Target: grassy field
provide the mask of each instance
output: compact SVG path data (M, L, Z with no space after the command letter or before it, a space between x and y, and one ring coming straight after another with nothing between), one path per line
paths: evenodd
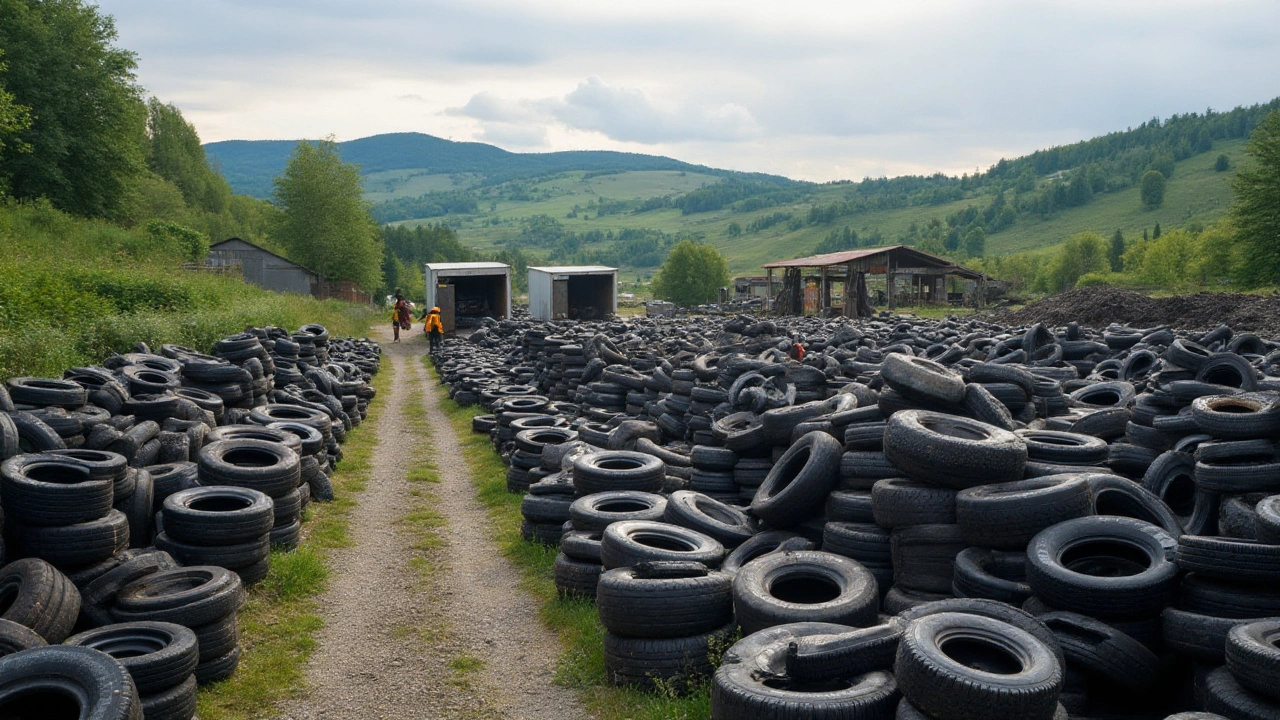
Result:
M305 665L315 647L315 634L324 626L317 597L326 589L329 576L328 557L333 549L350 546L350 516L356 505L355 497L367 485L377 439L374 420L385 404L388 391L395 379L392 365L386 362L372 383L378 394L371 403L368 421L350 432L343 447L344 459L331 479L336 499L329 503L312 503L304 515L303 539L298 548L290 552L273 552L268 578L248 591L248 601L239 616L244 651L238 671L228 680L200 689L197 714L204 720L243 720L267 716L280 701L297 696L305 687Z
M589 202L601 196L614 200L638 200L683 193L716 179L712 176L666 171L647 171L588 177L583 173L572 173L529 186L529 195L537 201L499 201L492 210L485 202L475 216L448 216L465 244L490 252L518 234L523 220L536 215L550 215L567 229L579 233L592 230L653 229L674 235L698 234L726 255L732 274L755 274L764 262L808 255L831 231L848 225L864 237L878 231L886 244L894 244L913 222L922 225L973 205L986 205L991 197L984 194L945 204L869 212L837 219L834 223L789 230L785 222L759 232L729 237L728 226L735 222L745 229L753 220L781 211L803 219L811 206L844 201L847 187L838 185L817 186L807 201L740 214L726 210L684 216L674 209L600 216L584 210ZM1152 211L1142 210L1137 187L1098 197L1085 206L1065 210L1045 219L1022 215L1013 226L987 237L987 255L999 255L1054 246L1076 233L1088 230L1108 237L1117 227L1132 239L1159 222L1164 230L1194 222L1208 224L1225 213L1230 201L1230 180L1244 156L1244 140L1217 142L1212 150L1177 163L1162 207ZM428 183L428 178L406 176L413 171L401 171L408 179L394 192L367 196L371 198L414 194L408 190L411 183ZM1212 170L1217 155L1226 153L1234 170L1221 173ZM431 176L435 190L454 186L447 176ZM653 268L624 268L624 274L650 274ZM402 221L408 225L439 222L447 218ZM577 217L568 217L577 205Z
M67 368L98 363L111 352L125 352L138 341L157 349L162 343L175 343L207 351L216 340L251 326L278 325L292 330L309 323L324 323L334 335L364 335L373 316L368 308L336 301L318 301L307 296L278 294L245 284L241 279L181 269L182 250L141 230L130 230L103 222L76 219L44 205L0 204L0 329L0 378L20 375L59 376Z
M606 682L603 653L603 628L599 622L594 602L590 600L560 598L554 586L553 563L558 550L522 540L520 532L522 517L520 511L521 496L507 492L505 482L506 469L486 436L472 433L470 420L480 412L476 408L460 406L446 397L441 402L463 444L463 453L481 501L489 510L494 536L503 552L522 572L524 589L539 603L541 618L559 637L564 647L557 669L556 681L578 691L589 712L601 720L704 720L710 717L709 686L704 685L685 695L649 693L613 687ZM433 369L430 377L437 379Z

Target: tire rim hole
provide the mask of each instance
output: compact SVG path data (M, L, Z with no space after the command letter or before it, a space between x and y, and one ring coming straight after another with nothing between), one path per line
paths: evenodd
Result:
M89 481L92 479L88 469L72 465L46 464L35 464L27 466L24 473L28 479L44 483L64 485L73 485Z
M11 583L0 586L0 615L8 612L17 598L19 593L18 587Z
M779 481L774 485L772 495L776 495L792 483L808 463L811 453L809 446L799 447L795 455L778 469Z
M704 499L697 499L694 504L696 509L704 515L720 523L730 525L737 525L741 520L723 508Z
M650 509L651 506L640 502L625 500L619 500L602 503L597 506L597 510L604 513L615 513L620 514L625 513L642 512Z
M71 692L58 688L49 688L41 687L18 693L0 703L0 716L9 720L78 720L81 716L81 703L79 698Z
M1211 403L1208 408L1214 412L1236 414L1251 414L1259 411L1260 407L1237 401L1228 400Z
M837 599L841 594L841 589L835 582L825 577L809 575L791 576L777 580L770 584L768 591L771 596L778 600L789 603L810 605L826 603Z
M944 640L939 646L942 652L950 659L966 667L984 672L1001 675L1013 675L1022 672L1024 667L1020 659L1004 647L984 639L969 637L961 637Z
M596 463L596 467L603 470L631 470L641 468L642 464L638 461L627 458L616 458L601 461Z
M138 657L158 652L169 646L167 638L156 636L143 636L124 638L117 638L105 637L87 646L112 656L117 659L124 659Z
M1120 394L1112 390L1104 390L1085 394L1081 398L1082 401L1090 404L1114 406L1120 404L1121 400Z
M187 506L192 510L202 512L211 512L216 513L241 511L251 506L252 502L246 498L242 498L223 495L216 495L208 497L200 497L190 502Z
M921 420L921 425L933 432L946 436L965 440L980 441L988 439L988 435L977 428L953 422L948 418L926 418Z
M1244 380L1240 372L1235 368L1227 366L1212 369L1204 374L1202 381L1207 383L1239 388L1244 384Z
M1141 520L1158 526L1162 526L1160 519L1137 499L1126 493L1121 491L1106 489L1098 493L1095 500L1095 510L1097 515L1128 517Z
M270 467L278 464L278 459L275 454L255 448L236 448L224 454L223 459L226 463L238 467Z
M1125 577L1137 575L1151 568L1151 560L1148 554L1138 547L1128 543L1109 540L1083 542L1067 549L1062 553L1060 561L1062 565L1071 571L1096 577Z
M643 546L656 549L677 552L694 552L697 548L680 538L653 534L637 534L632 536L633 540Z
M1196 488L1193 476L1186 474L1179 474L1170 480L1162 498L1170 507L1176 515L1182 518L1190 517L1195 511Z

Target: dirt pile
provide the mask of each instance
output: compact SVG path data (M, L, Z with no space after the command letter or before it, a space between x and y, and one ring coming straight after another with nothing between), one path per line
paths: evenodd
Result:
M1042 322L1051 326L1061 326L1073 321L1088 327L1103 327L1113 322L1138 327L1165 325L1180 329L1210 329L1224 323L1239 331L1253 332L1265 338L1280 336L1280 295L1253 295L1234 293L1201 293L1155 298L1130 290L1110 287L1094 287L1074 290L1033 303L1015 311L1003 310L994 312L991 319L1002 324L1018 325Z

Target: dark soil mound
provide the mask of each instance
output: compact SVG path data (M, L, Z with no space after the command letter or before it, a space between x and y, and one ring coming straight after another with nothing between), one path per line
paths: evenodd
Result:
M1253 332L1265 338L1280 336L1280 295L1253 295L1233 293L1206 293L1154 298L1129 290L1104 286L1079 289L1046 298L1015 311L1002 310L993 313L993 320L1002 324L1019 325L1041 322L1051 326L1061 326L1073 321L1088 327L1103 327L1113 322L1138 327L1165 325L1180 329L1210 329L1224 323L1239 331Z

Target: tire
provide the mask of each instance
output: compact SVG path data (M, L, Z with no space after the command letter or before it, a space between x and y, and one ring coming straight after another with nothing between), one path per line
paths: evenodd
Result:
M570 557L562 551L556 557L553 568L556 588L561 596L568 597L589 597L594 598L599 580L604 571L599 562L584 561Z
M82 386L70 380L50 378L15 377L8 380L6 384L9 397L15 405L25 405L39 407L60 407L70 410L76 409L88 403L88 391Z
M236 612L245 600L243 586L238 576L225 568L210 566L195 566L155 573L129 584L119 592L113 614L122 622L148 620L171 622L191 627L209 624Z
M64 708L73 703L67 715L91 720L142 720L141 703L129 673L114 659L99 651L83 647L51 646L29 649L0 658L0 705L7 716L18 718L54 717L55 708Z
M269 549L275 549L289 551L297 548L301 540L301 520L296 517L287 523L281 524L277 523L268 534L268 556L263 558L253 565L269 562ZM251 576L259 580L265 577L266 568L254 568L252 565L246 568L237 568L237 570L249 572Z
M998 399L980 383L970 383L964 386L964 395L961 403L962 407L970 416L979 421L1012 432L1017 426L1007 406Z
M20 452L35 453L68 448L65 441L50 427L32 413L24 412L9 413L9 418L17 433Z
M320 432L323 436L332 433L334 424L333 420L326 412L301 405L275 403L255 408L249 413L249 422L264 426L279 422L295 422L311 426Z
M156 548L168 553L179 563L184 566L214 565L231 570L235 570L247 567L263 561L270 555L270 540L266 534L248 542L223 545L196 545L182 542L170 537L166 531L158 534L156 540Z
M1226 618L1243 619L1265 617L1280 617L1280 597L1264 585L1237 583L1205 577L1198 573L1189 573L1183 577L1179 588L1178 607L1186 611Z
M845 522L869 524L874 522L871 493L867 491L835 490L828 495L825 511L825 516L828 522Z
M1229 668L1224 666L1210 672L1205 676L1200 694L1206 710L1220 714L1232 720L1272 720L1280 716L1280 702L1253 692L1241 685L1231 673Z
M1196 372L1195 380L1239 389L1249 393L1257 390L1257 372L1248 361L1241 357L1232 353L1215 353L1208 358Z
M752 537L755 530L753 521L740 510L701 493L682 490L671 494L667 500L662 518L664 522L698 531L718 541L726 548L735 548Z
M746 564L738 571L733 582L733 601L735 616L745 635L771 627L796 622L830 622L856 627L875 625L879 602L878 585L870 572L853 560L830 553L810 551L767 554Z
M1106 678L1111 683L1130 691L1140 692L1149 689L1159 680L1161 667L1159 658L1150 650L1133 638L1120 631L1097 620L1071 612L1052 612L1038 617L1053 633L1062 647L1068 663L1093 675Z
M1026 580L1026 552L1004 552L975 547L970 547L958 554L955 559L952 592L958 598L982 598L996 600L1020 607L1031 595L1031 589Z
M1217 495L1207 491L1196 483L1196 465L1191 455L1183 452L1170 451L1160 455L1143 476L1141 485L1161 499L1174 514L1184 532L1196 535L1216 535L1219 506Z
M651 691L688 692L715 672L714 659L730 641L737 627L730 624L707 633L681 638L634 638L619 636L608 632L604 634L603 646L606 680L613 685L628 686Z
M1199 613L1168 606L1161 614L1161 638L1165 646L1179 655L1202 663L1216 666L1224 663L1229 634L1233 628L1259 621L1265 618L1225 618L1210 614Z
M1176 537L1183 533L1181 523L1171 509L1158 497L1137 483L1116 475L1092 474L1088 478L1094 499L1094 511L1096 515L1134 518L1157 526Z
M1055 475L1000 484L978 486L960 491L956 498L956 521L970 545L999 550L1022 550L1037 533L1060 522L1093 514L1093 497L1086 475Z
M302 508L302 494L301 487L308 487L304 484L292 492L281 497L272 499L273 511L273 528L289 524L300 519Z
M115 623L111 610L121 589L135 581L161 571L178 569L178 565L168 553L160 551L139 552L86 585L82 592L81 614L93 627Z
M111 509L113 497L113 479L109 477L93 477L93 468L73 458L49 454L25 454L11 458L0 465L0 500L9 516L29 526L61 526L92 521L104 517Z
M603 451L579 456L573 460L574 472L574 484L580 495L586 495L613 490L633 490L653 493L660 490L665 472L664 463L653 456L633 451Z
M1228 634L1225 652L1225 662L1231 673L1243 687L1274 700L1280 700L1280 644L1280 622L1276 619L1235 626Z
M247 488L224 486L199 487L181 491L166 498L163 504L165 534L174 541L195 545L232 545L257 541L271 530L274 520L274 506L271 498L259 491Z
M1035 594L1054 607L1103 619L1125 619L1153 617L1169 602L1176 588L1178 567L1172 560L1179 541L1156 526L1129 518L1105 517L1087 517L1060 523L1037 534L1028 547L1027 581Z
M298 453L301 453L301 440L294 434L265 426L229 423L209 431L206 437L206 446L222 441L256 440L283 444Z
M527 522L546 524L562 524L572 518L571 509L574 502L571 497L560 495L544 495L526 494L521 501L521 510L522 516Z
M783 528L795 525L813 510L821 506L838 479L839 464L843 449L839 442L826 433L812 432L790 446L770 471L751 504L752 513L776 527Z
M637 520L658 521L662 519L669 501L661 495L645 492L620 490L597 493L579 498L569 505L569 517L576 530L591 531L595 530L602 531L611 523L624 520Z
M815 549L814 543L803 537L789 531L771 530L755 535L732 551L722 563L721 570L734 575L747 563L759 557L774 552L783 552Z
M100 450L78 449L49 451L50 455L72 458L89 467L90 475L95 479L109 479L116 483L128 473L128 460L119 454Z
M786 660L786 674L794 680L809 683L832 681L858 676L875 671L891 671L905 623L891 622L863 629L858 629L835 635L820 635L801 638L789 644Z
M868 567L890 567L892 563L891 538L890 532L873 524L865 524L834 522L828 522L823 525L822 542L823 551L837 554L857 561Z
M642 564L634 567L609 570L601 575L596 590L596 603L601 624L611 633L626 637L671 638L707 633L728 623L733 614L733 581L728 574L692 568L687 573L660 573L679 577L649 577L650 566L663 565L662 561Z
M966 418L919 410L908 410L894 414L889 420L884 440L885 455L895 466L912 478L959 490L976 485L1013 481L1022 477L1027 459L1026 445L1019 437L1007 431Z
M1177 565L1184 570L1205 577L1244 583L1267 583L1280 581L1280 546L1261 544L1255 541L1214 537L1184 535L1177 541Z
M114 657L130 674L139 693L143 695L152 695L181 684L194 672L199 660L199 655L196 635L189 628L171 623L147 622L118 624L87 631L68 638L63 644L95 649Z
M716 471L721 470L732 471L739 459L737 452L720 447L697 445L692 448L690 455L690 460L693 467L700 469Z
M137 473L134 491L126 500L118 505L117 509L125 515L128 526L129 547L137 549L150 546L152 542L154 515L154 486L151 476L144 470L138 470Z
M603 531L575 531L563 533L560 545L561 552L571 559L588 562L597 565L601 565L601 542Z
M950 594L954 572L953 568L955 557L968 546L959 525L918 525L894 530L889 538L893 569L894 586L903 589L931 593Z
M0 658L24 650L47 645L46 641L35 631L21 624L8 620L0 619Z
M1072 465L1101 465L1108 459L1108 445L1106 441L1092 436L1068 432L1045 430L1020 430L1015 433L1026 443L1029 460L1050 463Z
M300 451L301 455L317 455L323 451L325 444L325 438L323 434L316 426L305 423L290 421L270 422L266 427L290 433L298 437L301 444Z
M1222 439L1246 439L1274 437L1280 430L1280 405L1274 395L1245 393L1246 394L1209 396L1195 399L1191 406L1195 423L1201 431Z
M241 647L237 646L229 653L221 657L201 663L193 674L198 685L205 685L231 678L238 666L242 652Z
M685 528L665 523L646 521L624 521L612 524L604 531L601 542L601 560L605 569L634 566L640 562L652 560L682 560L700 562L710 568L717 568L724 558L724 547L719 542L701 533Z
M272 497L286 494L296 488L300 480L300 460L296 452L281 443L258 440L223 440L207 444L201 449L198 462L200 483L207 486L219 485L244 487L260 491Z
M1065 667L1065 657L1054 633L1037 618L1025 610L998 601L972 598L949 598L920 603L899 613L899 621L906 623L931 615L942 613L962 613L987 617L1013 626L1029 634L1046 646Z
M880 375L884 383L908 398L917 402L942 403L955 406L961 403L965 394L965 382L959 374L935 362L924 358L908 356L900 353L893 353L886 356L881 365Z
M112 509L102 518L77 524L52 527L24 526L13 523L9 529L20 551L28 556L41 558L56 566L72 567L91 565L107 559L119 551L129 547L129 520L122 512Z
M236 614L233 613L212 623L191 628L198 640L199 658L202 663L224 656L229 653L239 644L240 638L239 627Z
M1256 506L1257 519L1256 524L1256 536L1259 542L1266 544L1280 544L1280 495L1273 495L1258 502Z
M1195 478L1198 487L1209 492L1233 494L1280 491L1280 463L1276 459L1276 451L1271 442L1263 440L1247 440L1199 444L1195 454Z
M895 478L877 481L871 491L873 516L877 525L885 528L892 529L925 524L954 524L956 520L956 503L957 491L949 488L944 488L905 478Z
M1063 670L1047 647L1029 634L1010 625L985 617L956 613L941 613L916 620L907 627L899 644L893 672L905 699L930 716L940 718L980 717L990 720L1050 720L1056 712L1058 695L1064 681ZM944 650L944 645L956 654L963 648L973 655L961 662Z
M195 716L197 705L197 683L194 675L189 675L184 681L162 692L141 697L142 715L145 720L192 720Z

